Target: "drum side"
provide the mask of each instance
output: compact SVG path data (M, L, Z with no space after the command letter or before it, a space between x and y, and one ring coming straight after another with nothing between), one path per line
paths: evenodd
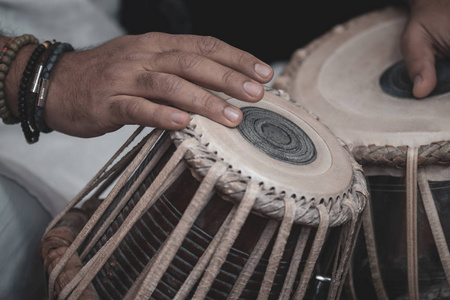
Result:
M384 285L390 299L408 299L406 239L406 185L404 177L378 176L370 176L368 182L370 187L372 216L378 260ZM441 263L427 216L419 192L417 225L418 229L418 255L419 277L419 289L421 299L445 299L450 297L450 288L447 283L446 277ZM354 282L358 299L377 299L372 283L364 233L361 231L355 250L353 262ZM429 184L446 240L450 242L450 210L448 206L450 199L450 181L431 181Z
M190 171L185 171L163 195L143 216L130 231L124 240L110 258L93 281L95 288L102 299L118 299L123 297L136 279L143 271L148 262L152 259L177 224L198 186L199 182L191 175ZM190 231L167 271L162 278L153 294L151 299L172 299L178 290L210 243L232 207L232 203L223 200L217 193L203 211ZM236 240L208 294L208 299L225 299L230 291L267 223L267 219L254 214L250 214L240 234ZM84 261L85 264L108 240L117 230L123 221L173 153L173 146L161 160L156 168L139 188L104 235L96 244ZM271 291L271 298L277 298L282 287L293 253L294 248L302 226L296 224L291 233ZM274 242L275 235L262 259L258 264L240 299L256 299L268 262L271 246ZM333 261L335 245L330 242L323 252L330 256L317 266L318 270L325 276L332 275L327 273L330 269ZM132 183L132 179L117 198L116 203L125 193ZM313 234L306 246L306 251L310 248L313 238ZM142 169L151 157L150 154L139 169ZM338 228L334 236L338 236Z

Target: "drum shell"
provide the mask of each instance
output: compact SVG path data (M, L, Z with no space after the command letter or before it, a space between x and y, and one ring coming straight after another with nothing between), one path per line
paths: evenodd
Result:
M370 199L371 217L373 225L378 261L382 280L389 299L409 299L408 293L406 223L406 193L407 185L404 177L382 176L369 176L367 181L370 189ZM450 290L435 243L428 219L422 201L420 192L418 189L417 223L419 291L422 299L442 299L450 297ZM358 299L377 299L373 283L366 246L366 238L362 229L356 244L352 265L353 285ZM450 209L448 205L450 201L450 181L430 181L429 185L444 233L446 240L450 242ZM348 289L344 299L350 295Z
M149 261L155 254L176 225L193 196L200 183L188 168L143 216L129 232L117 250L111 256L93 281L94 286L101 299L117 299L123 297ZM152 295L152 299L172 299L211 241L232 208L233 204L216 193L202 212L189 232L177 254ZM241 270L262 233L268 221L265 217L251 213L247 219L228 256L208 294L207 299L226 299ZM135 193L119 215L83 261L87 263L118 229L120 225L175 151L175 146L171 145L153 170ZM287 243L271 292L271 299L278 298L290 264L297 239L303 227L302 225L294 225ZM275 232L268 247L240 298L241 299L253 299L257 297L268 261L271 247L277 237ZM324 276L329 276L335 255L335 244L340 232L340 227L330 230L316 270ZM313 281L306 297L314 300L314 294L318 292ZM314 238L315 228L313 228L304 253L308 253ZM116 202L124 195L133 182L133 177L117 197ZM142 170L154 154L150 153L142 163L135 176ZM296 283L300 280L301 272L298 273ZM302 258L302 266L307 257ZM95 227L91 235L97 231ZM114 204L109 210L113 210Z

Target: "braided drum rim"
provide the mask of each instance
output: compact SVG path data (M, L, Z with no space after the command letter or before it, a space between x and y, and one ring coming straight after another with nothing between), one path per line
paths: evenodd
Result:
M352 148L352 152L357 162L364 166L370 166L391 167L404 169L406 166L408 146L400 146L396 147L387 145L385 146L369 145L367 146L356 146ZM436 165L441 166L446 166L450 165L450 141L441 141L433 143L429 145L423 145L418 148L418 166Z

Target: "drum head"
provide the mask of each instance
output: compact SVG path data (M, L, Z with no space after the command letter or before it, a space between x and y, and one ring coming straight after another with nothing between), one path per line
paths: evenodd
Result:
M450 139L450 123L447 118L450 107L450 97L448 85L448 60L438 64L438 89L429 98L418 100L411 96L411 83L407 76L400 49L400 39L407 17L406 13L399 9L389 8L361 16L335 28L306 47L297 51L283 73L274 84L275 88L285 89L295 101L318 115L321 121L350 146L367 145L418 146L427 145L433 142Z
M276 95L277 91L266 91L265 97L257 103L242 102L222 94L219 95L241 109L244 117L242 123L236 128L228 128L199 115L194 115L190 126L205 151L212 153L227 164L238 174L243 178L250 178L263 186L264 192L277 195L283 195L279 198L294 196L299 203L313 203L318 204L324 201L331 204L336 200L346 198L354 183L354 171L351 156L332 132L305 110ZM233 186L226 182L219 183L218 190L232 195L233 191L227 191ZM199 161L195 158L186 160L192 165L194 173L203 168L196 165ZM206 156L201 151L193 156Z

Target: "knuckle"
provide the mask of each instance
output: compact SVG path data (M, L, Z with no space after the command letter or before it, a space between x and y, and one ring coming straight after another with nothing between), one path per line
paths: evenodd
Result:
M235 54L236 60L238 65L246 65L250 63L248 62L254 62L255 58L251 54L241 51L240 51Z
M132 101L128 102L117 100L112 100L108 105L111 116L116 120L124 120L124 119L128 120L131 114L130 112L133 110L133 104L130 102Z
M126 61L131 62L142 61L146 58L146 54L142 53L143 52L132 50L134 51L129 51L125 53L123 59Z
M116 115L118 122L123 124L126 123L130 123L134 124L138 118L139 114L142 112L142 107L140 102L138 101L117 101L116 104Z
M170 75L161 75L163 76L158 76L160 77L157 84L159 90L162 95L175 94L176 94L183 88L183 84L181 79L176 76Z
M227 85L231 84L233 77L233 75L236 73L232 70L230 69L226 71L225 71L222 76L222 82Z
M155 82L158 80L154 77L156 77L156 74L152 72L144 72L137 75L136 82L136 83L139 88L150 89L154 89L155 87Z
M124 119L131 121L135 120L142 108L141 107L138 103L137 101L127 101L124 107L123 113Z
M165 36L166 34L159 32L150 32L135 36L137 37L138 42L142 43L146 44L144 43L154 42L159 40Z
M110 119L108 122L117 126L120 126L126 124L137 124L142 118L142 114L144 111L143 102L133 100L115 99L109 103ZM156 105L150 112L148 117L145 118L148 120L148 125L153 126L162 126L164 119L164 105Z
M191 97L191 102L193 106L201 108L202 111L211 111L215 109L216 103L214 96L209 93L206 93L201 95L195 94Z
M158 105L152 110L151 123L152 123L157 127L161 127L163 123L164 113L164 106L160 105Z
M194 68L200 64L202 60L199 56L194 54L195 53L177 53L179 54L178 63L178 68L181 70L189 70Z
M166 95L177 94L183 87L183 81L178 77L174 75L164 74L152 72L145 72L138 75L136 80L137 82L137 86L144 89L151 90L156 94L161 96Z
M214 37L210 36L204 36L206 37L201 37L198 43L198 48L200 53L204 55L209 55L216 52L221 48L222 42L218 39Z

